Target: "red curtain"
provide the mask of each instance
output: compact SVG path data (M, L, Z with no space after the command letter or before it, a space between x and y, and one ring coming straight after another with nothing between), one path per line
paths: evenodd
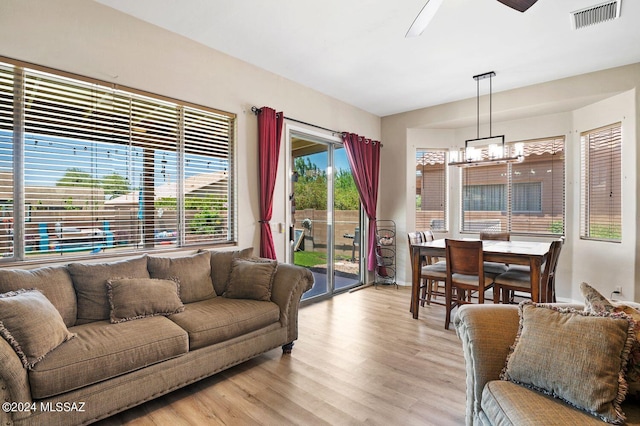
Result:
M261 257L272 259L276 259L276 254L270 225L270 221L272 217L273 197L274 188L277 174L278 162L284 118L283 112L276 113L272 108L264 107L258 111L259 146L259 167L260 189L260 230L261 234L260 253Z
M376 252L377 248L376 233L376 216L378 189L380 161L380 151L381 145L379 141L374 141L361 137L356 134L351 134L343 133L342 138L356 186L359 192L361 202L369 220L368 244L367 248L368 258L368 262L367 266L369 271L375 270L376 264Z

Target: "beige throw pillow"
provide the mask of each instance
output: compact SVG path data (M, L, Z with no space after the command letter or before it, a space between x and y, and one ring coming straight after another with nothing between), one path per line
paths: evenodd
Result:
M107 291L111 308L110 317L111 323L118 323L158 315L167 316L184 311L184 306L179 296L180 288L177 278L173 280L153 279L135 279L123 278L108 280L107 285Z
M621 406L627 390L624 371L632 344L635 338L633 331L633 321L624 314L592 314L571 309L563 309L523 302L520 306L520 328L500 378L514 382L564 400L574 406L611 423L622 423L625 419Z
M170 279L176 277L180 283L180 296L183 303L191 303L211 298L216 296L211 280L210 261L210 252L202 252L186 257L168 258L148 256L148 268L151 278Z
M230 277L232 264L232 260L236 258L252 258L254 249L250 247L241 250L225 251L211 251L211 276L215 290L218 295L222 295L226 291Z
M16 291L0 294L0 334L12 347L21 360L24 368L31 369L49 353L63 343L74 337L67 329L59 312L39 290L33 289L21 289Z
M590 312L624 313L630 316L635 322L635 329L636 340L632 347L627 367L626 378L628 385L628 389L627 398L632 397L640 400L640 311L636 305L632 302L611 302L594 288L588 284L583 282L580 287L582 293L585 298L585 311Z
M232 298L239 298L266 301L270 301L273 281L277 268L277 261L265 259L247 259L233 258L229 283L223 297Z

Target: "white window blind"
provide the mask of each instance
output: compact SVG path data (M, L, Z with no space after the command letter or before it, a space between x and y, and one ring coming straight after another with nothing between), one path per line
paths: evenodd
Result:
M21 233L24 237L24 253L18 253L18 258L92 253L96 255L118 251L148 250L152 248L234 241L233 214L229 213L232 190L229 174L233 158L232 147L234 115L123 90L94 82L88 82L34 70L3 64L0 68L0 188L5 205L14 199L8 195L16 185L24 192L25 214ZM15 176L12 158L22 158L23 180ZM12 244L4 244L0 238L0 248L4 257L15 257ZM23 126L10 115L17 113L24 117ZM18 152L22 133L23 157Z
M463 169L462 174L461 232L506 231L517 234L556 235L564 234L565 165L564 152L564 137L558 137L524 141L524 162L503 164ZM484 148L483 155L488 159L488 148ZM516 142L507 144L510 150Z
M417 149L416 154L416 229L430 229L436 231L448 231L447 214L447 191L446 150L435 150Z
M622 149L622 140L621 123L616 123L611 125L585 132L581 134L581 219L580 234L581 238L618 242L621 242L622 232L621 212L622 208L621 173Z

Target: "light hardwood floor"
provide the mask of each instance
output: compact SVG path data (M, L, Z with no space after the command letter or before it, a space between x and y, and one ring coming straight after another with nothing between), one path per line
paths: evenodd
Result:
M124 424L132 426L161 425L384 425L464 425L465 397L465 374L461 345L453 330L444 330L444 306L421 307L419 320L413 320L409 312L410 291L407 287L379 286L339 295L332 299L302 307L299 317L299 337L291 355L283 356L279 348L236 367L100 422L99 426L108 426Z

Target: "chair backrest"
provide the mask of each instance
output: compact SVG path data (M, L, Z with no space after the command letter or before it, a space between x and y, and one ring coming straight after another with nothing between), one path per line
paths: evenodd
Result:
M427 230L425 231L421 231L409 232L408 234L409 254L411 251L411 245L414 244L433 241L435 238L431 230ZM423 256L423 264L430 265L437 262L439 260L437 257L427 256Z
M447 274L450 276L455 273L469 275L484 276L483 247L482 241L472 240L473 241L445 239Z
M562 237L561 239L555 240L551 243L550 249L547 260L544 265L544 269L541 275L541 282L549 289L553 288L553 281L555 277L555 273L559 257L562 247L564 239Z
M510 241L510 233L508 232L492 232L482 231L484 232L480 232L480 239L483 240L491 240Z

